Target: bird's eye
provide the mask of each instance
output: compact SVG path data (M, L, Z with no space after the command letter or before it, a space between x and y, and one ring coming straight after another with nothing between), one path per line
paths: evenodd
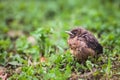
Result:
M72 33L75 35L78 33L76 31Z

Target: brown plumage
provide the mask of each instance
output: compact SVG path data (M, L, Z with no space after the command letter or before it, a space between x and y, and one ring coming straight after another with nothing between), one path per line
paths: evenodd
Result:
M103 53L103 49L101 45L100 45L98 41L94 36L93 34L92 36L92 33L83 28L76 28L70 31L66 31L69 35L70 36L68 40L68 44L70 48L71 53L72 53L77 60L81 61L85 61L88 57L89 56L95 56L96 54Z

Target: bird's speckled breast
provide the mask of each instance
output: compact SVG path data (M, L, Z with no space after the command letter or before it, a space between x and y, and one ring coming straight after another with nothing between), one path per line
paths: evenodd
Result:
M74 50L75 49L79 47L87 47L87 46L83 39L82 38L74 37L76 38L68 39L68 41L69 47Z
M84 42L82 38L81 39L77 37L70 39L68 39L68 43L70 48L70 52L76 57L81 58L80 56L82 56L82 55L81 51L82 47L87 47L85 42ZM79 39L79 40L78 41L78 39Z

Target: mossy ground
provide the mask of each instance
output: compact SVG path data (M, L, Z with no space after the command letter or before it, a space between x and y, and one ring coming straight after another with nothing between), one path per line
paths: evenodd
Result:
M83 79L97 80L95 79L102 80L120 80L120 0L56 0L34 0L36 1L28 0L24 1L24 0L19 1L11 0L1 0L0 3L0 63L1 67L0 67L3 71L7 76L8 80L61 80L74 79L72 78L79 79ZM103 47L105 52L97 58L89 58L84 65L79 63L75 61L70 53L68 48L67 41L68 35L64 31L69 30L77 26L82 26L92 32L97 38Z

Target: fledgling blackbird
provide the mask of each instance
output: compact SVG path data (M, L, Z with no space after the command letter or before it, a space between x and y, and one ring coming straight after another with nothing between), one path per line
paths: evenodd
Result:
M66 31L69 35L69 37L68 42L67 40L70 50L70 51L77 60L81 62L82 61L86 61L89 55L90 56L94 56L98 54L103 53L103 48L99 43L97 39L96 39L94 35L92 35L92 33L83 28L79 27L77 28L76 28L70 31Z

